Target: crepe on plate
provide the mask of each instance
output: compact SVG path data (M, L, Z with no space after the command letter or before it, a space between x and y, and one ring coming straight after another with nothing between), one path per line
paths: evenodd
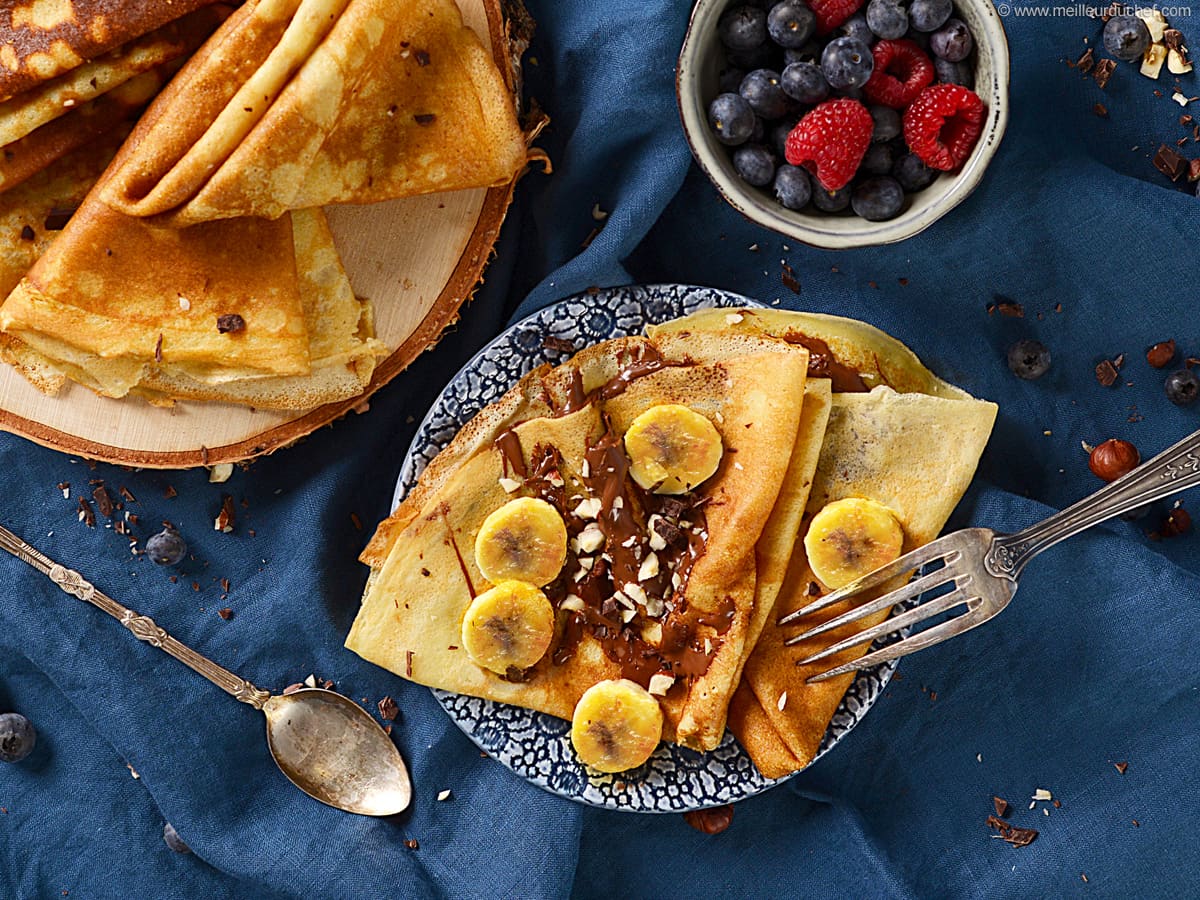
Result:
M147 112L147 125L102 196L108 204L131 215L164 217L177 226L240 216L278 217L288 210L335 203L365 203L432 192L508 184L527 162L526 142L516 118L511 89L475 33L465 26L454 0L249 0L226 21Z
M754 611L756 580L755 542L776 503L800 425L808 354L801 349L754 335L693 334L621 339L590 347L556 370L540 367L472 420L426 470L417 486L378 532L363 556L373 573L346 646L360 655L416 682L570 717L583 692L599 681L626 677L646 687L656 675L670 684L661 689L665 738L700 749L713 749L723 735L727 705L742 663ZM471 549L487 517L511 499L509 491L550 497L574 539L562 572L545 590L557 605L555 642L529 671L497 674L474 663L459 640L466 608L489 586ZM724 452L715 475L675 501L639 488L623 472L628 462L620 438L641 415L675 403L700 414L716 428ZM610 562L581 540L592 498L602 499L596 516ZM653 546L650 515L668 521L671 541L655 552ZM613 510L626 510L625 525L612 524ZM653 573L641 567L654 554Z
M764 775L776 778L805 767L813 758L854 674L810 685L804 679L864 654L865 645L801 668L796 661L885 619L887 611L790 648L782 642L803 628L842 613L846 605L831 608L794 627L780 628L773 623L780 617L808 603L824 589L813 572L801 540L812 518L831 502L846 498L866 498L888 507L903 528L905 552L935 539L969 484L989 436L997 411L994 404L978 400L931 375L905 346L872 327L846 319L773 310L748 311L738 328L808 345L813 354L813 369L838 372L842 387L856 388L848 370L858 373L869 390L835 391L804 519L779 597L746 667L730 709L729 726ZM703 313L650 331L728 329L726 319ZM876 592L877 596L904 583L902 577Z

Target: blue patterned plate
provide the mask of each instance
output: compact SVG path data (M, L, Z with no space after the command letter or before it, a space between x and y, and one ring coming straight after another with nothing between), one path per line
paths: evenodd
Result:
M676 813L743 800L783 781L764 778L728 731L717 749L704 754L664 742L642 768L617 775L599 776L585 772L569 744L569 722L526 709L439 690L432 692L456 724L483 750L538 787L580 803L617 810L652 813ZM560 338L579 348L612 338L641 334L645 327L712 307L762 306L744 297L716 289L679 285L661 285L618 288L567 298L514 324L479 352L447 385L417 430L400 475L394 502L398 503L416 483L421 472L479 410L499 398L528 371L541 363L560 364L568 355L544 347L546 337ZM859 722L881 694L895 669L895 661L861 672L848 691L830 725L814 760L825 754Z

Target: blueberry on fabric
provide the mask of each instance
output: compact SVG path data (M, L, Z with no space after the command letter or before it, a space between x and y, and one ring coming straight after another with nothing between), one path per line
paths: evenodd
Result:
M179 836L174 826L170 823L165 823L163 831L163 839L167 846L174 852L181 854L186 854L191 853L191 849Z
M808 203L812 196L812 182L808 172L801 167L783 164L776 171L774 182L774 191L778 202L786 208L793 210L803 209Z
M151 536L146 543L146 554L156 564L164 566L173 566L182 561L187 552L187 544L174 528L168 527L162 531Z
M739 87L739 94L749 105L753 112L767 119L777 119L786 114L790 107L790 100L781 86L780 73L767 69L758 69L747 74Z
M952 0L913 0L910 6L908 14L911 27L918 32L933 32L943 26L950 17L953 11Z
M33 750L36 742L36 730L26 717L17 712L0 714L0 761L8 763L19 762L27 757Z
M890 176L883 175L868 178L856 185L851 192L851 206L856 215L869 221L885 221L895 217L903 210L904 200L904 192L898 181ZM885 146L872 149L886 150Z
M1030 339L1025 339L1012 344L1007 353L1007 360L1010 370L1021 379L1028 380L1035 380L1041 377L1049 370L1051 363L1051 355L1049 350L1045 345L1038 341Z
M814 206L823 212L834 213L843 211L849 207L851 190L847 187L834 191L829 191L819 184L814 184L811 199Z
M709 106L709 124L719 141L728 145L739 145L748 140L754 131L755 123L754 113L749 104L737 93L724 93L717 96Z
M853 37L839 37L829 43L822 54L821 67L827 81L835 89L859 88L869 80L874 67L874 59L868 44Z
M1165 390L1168 398L1171 402L1181 406L1193 404L1200 395L1200 378L1192 371L1185 369L1181 369L1169 375L1165 382Z
M930 36L930 48L935 56L950 62L961 62L969 55L974 46L972 34L964 22L956 18L951 18L939 29Z
M894 152L891 146L885 143L876 143L871 146L864 156L859 168L859 174L873 176L890 175L894 164Z
M892 40L902 38L908 30L909 24L908 12L900 4L899 0L870 0L866 9L865 18L871 32L879 38Z
M770 37L775 43L784 48L800 48L813 36L816 26L816 17L810 8L799 0L784 0L771 8L767 18L767 30Z
M939 173L935 170L925 165L919 157L912 153L908 153L896 160L892 174L906 192L918 192L929 186L937 177Z
M1122 15L1110 18L1103 31L1103 42L1106 51L1121 60L1132 61L1142 57L1151 44L1151 36L1145 23L1134 15Z
M755 144L747 144L737 148L733 154L733 167L741 179L754 186L762 187L772 183L775 175L775 160L772 154L765 147Z
M767 14L763 9L750 5L740 5L729 9L718 21L718 35L722 43L732 51L750 51L764 44L767 38Z
M828 97L830 88L820 66L813 62L794 62L785 67L780 77L780 85L785 94L798 102L805 104L817 104Z
M874 130L872 136L872 142L886 142L898 137L902 132L903 127L901 115L899 111L890 107L881 105L872 105L868 108L874 122Z

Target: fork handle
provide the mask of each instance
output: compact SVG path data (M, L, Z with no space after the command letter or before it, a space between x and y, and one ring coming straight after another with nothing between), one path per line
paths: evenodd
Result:
M1020 532L996 538L984 559L985 567L994 575L1016 579L1030 559L1047 548L1092 526L1129 511L1200 484L1200 431L1197 431L1127 474L1067 508Z

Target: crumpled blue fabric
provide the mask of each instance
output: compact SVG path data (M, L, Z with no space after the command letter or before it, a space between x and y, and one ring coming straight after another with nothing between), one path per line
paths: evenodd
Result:
M586 809L533 788L475 749L424 690L363 662L341 647L367 574L354 559L387 506L412 431L449 374L513 318L590 286L674 281L719 286L786 307L862 317L905 341L939 374L1002 408L976 481L951 522L1016 530L1096 489L1081 443L1126 437L1147 457L1200 426L1200 409L1172 407L1142 353L1151 343L1173 337L1187 354L1200 354L1194 295L1200 201L1159 175L1149 161L1158 145L1187 135L1166 76L1155 86L1122 63L1104 91L1065 64L1099 36L1099 22L1079 15L1006 16L1013 63L1011 128L980 189L959 209L917 238L889 247L838 253L808 249L750 224L725 205L691 160L674 107L673 66L690 7L666 0L531 0L539 31L527 65L528 89L554 117L543 141L556 165L552 177L532 174L521 184L484 287L440 345L371 401L371 407L213 486L203 473L134 472L85 462L0 434L0 521L211 657L274 690L314 674L369 706L390 694L403 710L393 733L412 770L416 793L411 812L383 821L344 815L304 797L278 774L266 751L261 718L10 557L0 558L0 709L19 709L37 724L39 747L25 763L0 768L0 895L16 897L810 897L1194 896L1200 843L1193 821L1200 686L1193 643L1200 626L1200 537L1149 540L1166 506L1139 522L1115 521L1053 550L1029 567L1013 605L991 624L903 662L898 676L861 726L821 762L785 785L740 804L726 833L704 836L676 816L641 816ZM179 525L192 549L178 579L129 553L122 536L77 522L74 499L95 478L132 492L143 538L165 518ZM1020 382L1006 370L1004 350L1019 337L1037 337L1053 350L1053 369L1038 382ZM1015 850L984 827L996 795L1011 802L1011 822L1041 830L1034 844ZM236 498L238 519L233 535L212 530L223 492ZM1093 366L1125 353L1119 384L1100 387ZM176 856L160 840L170 820L194 853ZM1023 319L987 313L997 294L1024 305ZM799 293L781 283L781 260L795 268ZM1196 44L1200 33L1182 13L1171 20ZM587 249L595 205L609 215ZM1062 803L1028 805L1039 788Z

